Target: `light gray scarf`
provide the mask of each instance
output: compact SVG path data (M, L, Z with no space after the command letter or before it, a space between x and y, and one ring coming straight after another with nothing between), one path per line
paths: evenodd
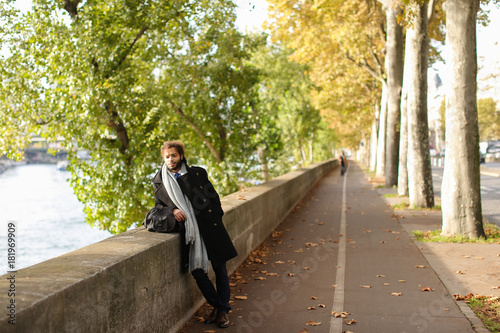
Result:
M199 231L195 214L190 201L183 193L173 173L168 170L165 163L162 167L162 177L163 183L168 194L175 206L183 212L184 212L187 218L185 222L185 232L186 244L190 245L189 252L189 270L202 269L207 273L209 269L209 261L205 245ZM181 169L181 173L184 174L188 172L186 166L183 162Z

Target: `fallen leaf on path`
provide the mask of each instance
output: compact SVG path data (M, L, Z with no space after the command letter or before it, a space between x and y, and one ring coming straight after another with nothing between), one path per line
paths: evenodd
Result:
M387 276L383 275L377 275L377 277L381 278L385 278Z
M318 297L312 296L311 295L311 299L316 300L318 299Z
M400 296L403 294L400 292L393 292L392 291L391 296Z
M407 282L405 281L407 280L398 280L398 282L403 283Z
M327 307L323 304L318 304L318 307L325 308Z
M419 287L422 292L427 291L432 291L434 290L430 287L422 287L419 283Z
M204 333L216 333L216 331L214 330L208 330L204 331Z
M360 285L361 288L371 288L371 286L369 285Z
M381 245L382 244L386 243L386 241L380 241Z
M299 333L308 333L310 332L306 329L299 331Z
M462 255L462 257L466 259L470 258L470 255Z
M242 296L236 295L238 296L234 296L234 299L239 300L246 300L249 298L246 296Z
M266 278L264 277L257 277L253 279L257 280L266 280Z
M338 285L337 284L333 284L330 286L334 287L338 287Z
M482 260L485 258L483 257L476 257L476 260Z
M442 309L445 311L449 311L449 309L447 308Z
M495 286L497 287L494 286L490 288L493 289L500 289L500 286Z
M315 307L314 306L310 306L306 309L309 310L315 310Z
M297 250L293 250L295 251L293 252L300 253L304 252L302 248L301 248Z
M459 301L462 300L467 300L472 298L475 296L471 293L467 294L469 295L463 296L459 294L454 294L452 295L456 298L454 299Z
M457 272L456 270L456 273L461 275L464 274L462 271L458 270Z
M425 265L416 265L415 268L425 268Z
M387 232L391 232L391 230L390 229L386 229Z
M284 264L284 262L282 261L277 261L274 263L279 264Z
M384 286L389 286L391 284L387 283L384 283Z
M351 325L357 322L355 321L357 320L352 319L348 320L349 319L346 319L344 320L347 325Z
M322 324L321 322L315 322L311 320L310 320L305 324L307 325L314 326L318 326Z
M286 275L293 277L291 276L295 276L295 274L293 273L289 273Z
M332 312L332 316L334 316L336 318L340 317L342 318L346 318L349 313L344 311L342 312L336 312L334 309Z

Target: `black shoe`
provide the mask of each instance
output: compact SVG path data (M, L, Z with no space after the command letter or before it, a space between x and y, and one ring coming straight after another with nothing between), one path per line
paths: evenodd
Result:
M218 312L216 308L214 308L211 313L207 318L205 321L205 323L209 324L216 323L218 320Z
M220 312L217 317L217 323L218 327L222 328L226 328L230 326L230 322L228 318L228 314L225 312Z

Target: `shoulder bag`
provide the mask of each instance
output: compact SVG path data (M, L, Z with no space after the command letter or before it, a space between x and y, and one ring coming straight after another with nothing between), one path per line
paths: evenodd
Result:
M146 215L145 219L143 223L147 230L152 232L169 233L174 233L180 231L180 224L176 220L172 211L172 210L167 207L160 204L156 204Z

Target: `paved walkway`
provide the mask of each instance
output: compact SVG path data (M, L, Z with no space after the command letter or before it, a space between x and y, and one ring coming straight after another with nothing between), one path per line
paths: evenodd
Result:
M492 286L500 286L500 269L498 262L499 246L452 249L416 242L407 231L440 228L440 216L436 213L393 213L387 202L367 180L362 170L353 162L343 178L336 169L318 183L296 208L232 276L232 310L230 318L234 325L224 330L199 321L211 310L206 306L202 307L180 332L320 332L338 333L347 332L487 332L463 302L456 303L451 294L474 292L475 280L482 280L481 292L496 291ZM465 284L455 279L469 276L474 279ZM472 275L483 271L489 274L487 279ZM466 274L456 274L455 264ZM462 289L444 286L453 282Z

